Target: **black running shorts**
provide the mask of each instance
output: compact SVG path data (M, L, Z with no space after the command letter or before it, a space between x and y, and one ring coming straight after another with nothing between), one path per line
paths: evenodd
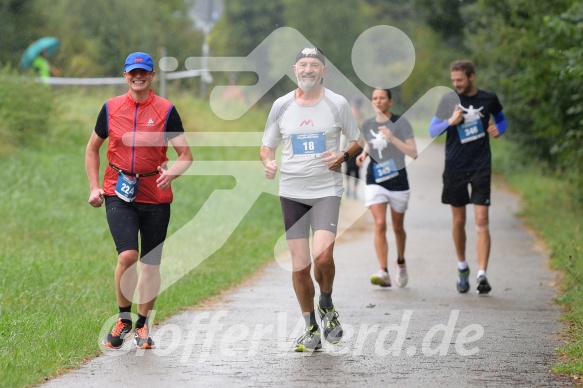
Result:
M490 206L491 184L491 169L469 172L456 172L443 174L443 180L442 203L451 205L455 207L460 207L471 203L477 205ZM471 193L468 189L471 188Z
M163 244L165 240L170 217L170 204L150 204L134 202L126 202L116 196L106 196L105 198L107 219L110 230L115 243L118 254L127 250L136 250L141 252L140 261L147 264L159 265L161 261ZM141 241L141 249L139 249L138 238L139 233Z
M341 198L336 196L314 199L297 199L281 197L280 198L286 234L286 239L309 238L309 231L311 226L313 232L320 230L326 230L336 234L339 215L340 202Z

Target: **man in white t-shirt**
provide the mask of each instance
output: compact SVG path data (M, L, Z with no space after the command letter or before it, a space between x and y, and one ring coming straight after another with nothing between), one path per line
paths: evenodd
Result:
M324 55L320 48L303 48L297 55L294 70L299 87L275 101L268 116L260 151L267 179L274 179L278 169L275 154L277 147L282 145L279 192L288 245L291 253L293 270L292 279L295 292L306 323L306 330L298 340L295 348L298 352L315 350L321 348L320 329L316 320L314 304L315 289L311 274L311 256L314 256L314 276L321 292L318 305L318 311L322 324L322 330L325 340L336 345L342 337L342 329L331 297L335 272L333 253L338 221L340 202L344 188L340 165L360 151L361 135L349 104L345 98L323 87L323 77L327 71ZM341 133L345 135L348 142L346 149L340 150ZM309 238L310 226L313 234L312 250L310 254Z

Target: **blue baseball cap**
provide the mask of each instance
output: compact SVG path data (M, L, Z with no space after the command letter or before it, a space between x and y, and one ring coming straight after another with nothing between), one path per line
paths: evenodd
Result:
M125 72L128 72L134 69L143 69L147 71L153 71L154 67L154 62L150 55L146 53L142 52L137 52L130 54L127 58L125 62L124 69Z

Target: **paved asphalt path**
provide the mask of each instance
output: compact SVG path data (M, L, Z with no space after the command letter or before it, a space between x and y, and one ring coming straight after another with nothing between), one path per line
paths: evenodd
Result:
M448 207L440 204L441 176L444 154L443 145L430 144L408 168L412 194L405 221L408 236L406 253L410 279L406 288L381 288L370 284L369 278L377 269L373 245L373 220L360 201L343 200L343 216L361 217L340 237L335 250L336 278L333 296L345 334L345 340L336 346L324 344L323 350L312 354L293 352L293 344L304 326L292 288L288 261L281 259L266 266L249 280L215 298L174 316L152 329L158 349L137 352L128 341L120 351L108 350L79 369L44 383L45 387L160 386L223 386L347 386L351 387L378 386L430 387L569 386L572 382L549 372L556 359L555 350L560 344L560 307L554 304L556 274L548 269L548 257L537 248L536 240L515 216L520 204L518 199L495 183L490 214L490 228L493 242L488 276L493 289L489 296L478 296L475 292L477 267L472 207L468 207L468 260L471 270L471 291L461 295L455 290L456 264L451 234L451 213ZM395 244L390 231L390 273L394 276ZM429 142L419 139L418 145L421 150Z

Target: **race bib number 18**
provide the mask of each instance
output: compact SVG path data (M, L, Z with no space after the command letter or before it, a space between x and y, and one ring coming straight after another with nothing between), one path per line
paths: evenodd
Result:
M292 145L292 150L294 158L314 158L321 157L326 148L326 138L324 132L316 132L318 133L296 134L292 135L291 139Z

